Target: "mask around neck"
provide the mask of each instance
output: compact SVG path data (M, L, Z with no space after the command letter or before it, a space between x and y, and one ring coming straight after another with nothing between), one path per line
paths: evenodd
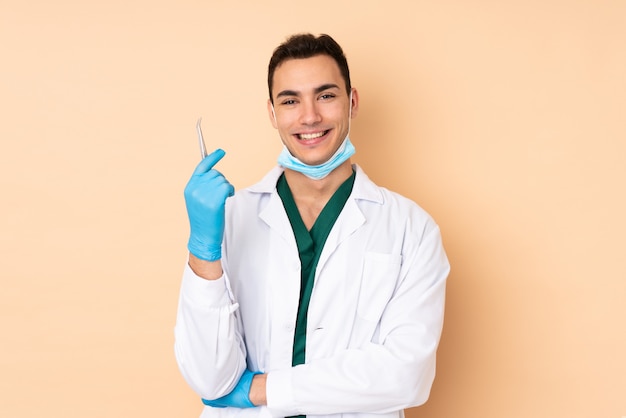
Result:
M327 176L336 168L348 159L355 153L355 149L347 135L344 141L332 157L327 161L319 165L308 165L302 162L290 153L286 146L283 146L283 149L278 158L278 164L285 168L299 172L312 179L317 180L323 179Z

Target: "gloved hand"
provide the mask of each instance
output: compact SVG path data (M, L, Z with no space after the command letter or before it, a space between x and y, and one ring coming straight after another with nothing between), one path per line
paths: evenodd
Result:
M214 165L225 156L224 150L218 149L202 160L196 168L185 189L184 193L190 226L190 237L188 243L188 249L195 256L203 260L214 261L221 259L221 247L224 233L225 215L225 205L226 199L234 194L234 188L221 173L213 169Z
M250 389L254 375L261 373L259 372L251 372L250 370L246 369L235 388L228 394L215 400L210 400L202 399L202 402L206 405L221 408L227 407L244 408L251 408L256 406L250 401L249 396Z

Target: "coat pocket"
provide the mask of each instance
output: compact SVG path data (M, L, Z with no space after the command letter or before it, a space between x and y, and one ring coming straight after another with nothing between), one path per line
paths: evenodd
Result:
M362 276L357 308L357 315L362 318L375 324L379 321L387 304L391 298L396 285L401 265L401 255L387 254L369 252L365 256Z

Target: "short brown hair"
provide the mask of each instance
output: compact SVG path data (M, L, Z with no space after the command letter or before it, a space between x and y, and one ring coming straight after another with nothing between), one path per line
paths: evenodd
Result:
M291 59L304 59L319 55L327 55L334 59L339 68L346 85L347 92L351 91L350 75L347 60L341 47L333 38L326 34L322 34L317 37L309 33L293 35L275 49L269 63L268 70L268 81L269 97L273 104L272 90L273 86L273 78L276 68L285 61Z

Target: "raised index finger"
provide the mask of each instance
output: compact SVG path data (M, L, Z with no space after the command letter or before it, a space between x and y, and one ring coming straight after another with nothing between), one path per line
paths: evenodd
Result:
M215 165L218 162L224 157L225 151L221 149L217 149L205 157L197 166L192 175L198 175L203 174L211 170Z

